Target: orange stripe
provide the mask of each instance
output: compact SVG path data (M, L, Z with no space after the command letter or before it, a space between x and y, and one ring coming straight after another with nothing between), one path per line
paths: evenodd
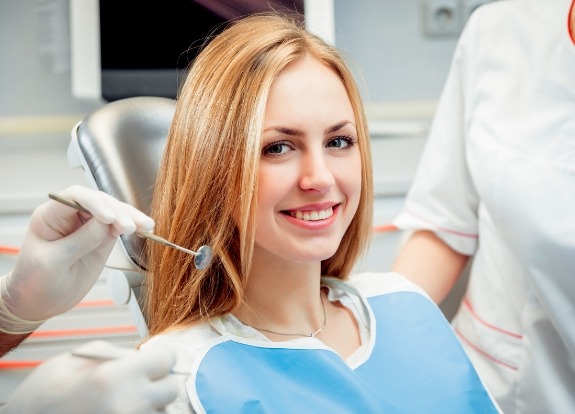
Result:
M136 327L131 325L129 326L108 327L100 328L80 329L58 330L39 330L32 333L29 337L33 338L66 337L67 336L102 335L120 333L128 333L137 332Z
M0 370L19 369L29 369L34 368L43 363L45 361L35 360L15 360L13 361L0 361Z
M102 307L106 307L115 306L115 303L111 300L101 300L97 301L83 301L77 304L75 308L87 308Z
M398 230L398 229L395 225L391 224L386 224L382 225L374 226L373 231L376 232L393 232Z
M0 253L5 254L18 254L20 250L18 247L0 245Z

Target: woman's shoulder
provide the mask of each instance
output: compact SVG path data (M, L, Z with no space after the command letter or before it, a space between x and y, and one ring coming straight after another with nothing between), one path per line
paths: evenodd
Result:
M221 336L218 332L213 329L209 323L203 323L191 327L183 328L164 332L150 337L141 345L140 349L159 348L168 348L176 352L177 360L174 371L188 372L193 361L208 344Z
M363 296L367 298L380 295L401 292L412 292L420 294L428 298L428 296L419 286L409 280L401 274L394 272L381 273L369 272L353 273L345 282L352 286Z

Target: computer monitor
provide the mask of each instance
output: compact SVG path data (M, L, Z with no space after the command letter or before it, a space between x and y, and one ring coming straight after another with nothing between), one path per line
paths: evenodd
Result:
M248 14L274 9L303 14L306 27L331 43L335 43L333 16L333 0L221 0L70 0L72 91L73 96L83 99L101 100L107 102L134 96L159 96L175 98L185 70L209 35L216 33L226 21Z

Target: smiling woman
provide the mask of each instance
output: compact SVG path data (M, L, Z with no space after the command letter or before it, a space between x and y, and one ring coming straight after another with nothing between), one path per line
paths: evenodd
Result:
M264 121L263 146L258 178L258 204L255 242L258 254L253 257L256 262L262 260L262 256L271 255L276 261L314 261L318 264L334 255L358 208L361 192L362 168L353 109L344 86L337 74L322 63L310 57L305 57L288 65L273 82L267 102ZM253 278L253 284L265 278Z
M393 412L498 412L440 310L421 290L398 274L371 273L350 275L352 267L367 247L371 233L373 204L370 141L360 96L350 72L338 51L284 15L260 15L236 21L201 50L180 92L155 191L152 210L157 232L180 245L211 242L214 254L212 263L204 270L196 269L190 257L175 250L149 244L149 276L146 281L148 322L151 337L142 347L171 346L178 355L177 370L191 374L182 380L179 398L167 411L174 413L215 412L357 412L368 413Z

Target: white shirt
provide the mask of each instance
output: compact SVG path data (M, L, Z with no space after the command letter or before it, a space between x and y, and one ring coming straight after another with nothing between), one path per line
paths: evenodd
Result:
M408 194L405 209L394 223L402 229L431 229L455 250L474 257L467 294L454 321L454 326L484 381L505 413L575 413L575 46L566 27L572 0L500 0L481 7L474 13L460 38L425 149L413 185Z

